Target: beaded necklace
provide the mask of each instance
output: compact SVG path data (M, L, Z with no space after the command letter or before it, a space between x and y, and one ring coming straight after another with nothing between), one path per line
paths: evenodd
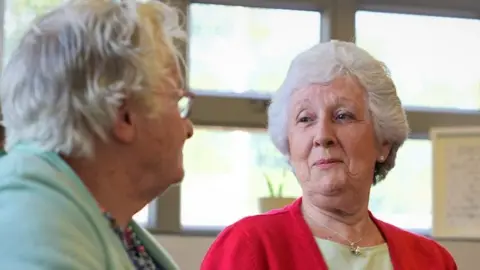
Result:
M131 225L129 225L124 229L121 228L111 214L107 212L104 212L105 217L109 220L111 227L116 234L120 239L132 263L137 270L165 270L162 266L156 263L151 256L150 256L133 229Z

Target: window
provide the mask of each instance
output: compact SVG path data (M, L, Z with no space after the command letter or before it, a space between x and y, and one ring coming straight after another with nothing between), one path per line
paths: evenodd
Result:
M149 220L149 213L150 213L149 209L149 205L146 206L134 215L133 219L141 225L144 226L148 227L150 225Z
M430 230L432 223L432 159L431 142L428 140L410 139L401 147L397 155L396 161L396 165L392 171L388 174L386 179L373 187L370 199L370 209L377 218L403 228L413 229Z
M277 89L283 81L291 61L295 55L320 41L321 12L278 9L274 9L192 3L189 7L190 25L189 68L189 88L198 93L205 93L232 98L231 94L241 95L249 97L253 94L267 95ZM274 148L264 130L244 129L232 129L197 126L194 137L186 143L184 153L186 175L181 187L181 224L185 227L224 227L247 215L258 213L257 198L267 195L268 191L265 175L276 181L286 181L283 195L297 197L301 192L292 174L283 175L287 167L284 159ZM196 119L197 115L207 122L220 122L220 117L205 108L213 98L198 98L191 119ZM228 116L224 115L225 122L220 124L232 126L232 123L247 123L252 121L245 118L252 114L239 112Z
M20 38L28 27L30 23L35 17L48 11L63 2L63 0L40 0L30 1L6 0L5 6L3 30L4 38L4 45L2 55L4 65L8 60L10 54L17 44ZM149 208L147 205L133 217L140 224L147 226L149 219Z
M326 0L284 1L217 0L204 2L172 0L188 17L190 38L187 50L189 88L198 93L191 118L197 126L195 137L186 143L185 154L186 178L182 185L172 187L155 201L155 212L159 229L168 232L179 232L179 216L184 227L223 227L247 215L258 213L257 198L268 194L264 174L278 181L286 180L285 195L300 196L301 190L292 174L284 176L285 161L273 147L263 129L252 129L264 126L266 118L262 101L280 86L292 59L296 54L319 42L321 34L323 40L333 39L350 40L355 36L358 44L386 63L391 70L407 112L413 134L418 138L426 135L431 126L478 125L480 114L466 109L480 109L480 76L476 67L480 57L476 52L480 46L480 20L361 11L354 12L359 7L378 11L405 10L447 14L447 9L456 14L480 13L480 5L461 1L444 5L439 1L429 0L407 6L399 0L385 5L376 0L359 2L348 0L341 5ZM404 228L431 228L431 171L430 142L426 140L409 139L399 152L396 166L384 182L372 188L370 207L376 216ZM30 0L26 1L4 0L0 5L4 14L3 36L4 40L2 57L5 61L29 21L36 15L64 0ZM149 219L149 208L145 207L134 218L145 225ZM420 110L414 106L433 108L438 110ZM328 16L322 16L319 10L324 10ZM466 111L445 110L457 108Z
M285 183L284 196L295 197L301 196L301 189L284 158L275 148L264 130L250 130L207 128L197 128L195 135L186 144L184 152L186 176L182 184L181 203L181 222L184 227L224 227L246 216L259 213L258 198L269 194L264 174L271 178L276 188L281 183ZM431 151L430 140L407 140L398 153L397 164L384 181L372 188L370 206L373 213L380 218L406 228L431 229Z
M259 213L257 198L268 195L268 189L264 174L271 178L276 188L281 182L285 182L284 191L284 196L298 197L301 193L300 189L292 173L283 174L288 167L283 157L274 147L264 130L250 130L203 128L196 128L195 135L185 144L184 155L186 175L182 184L181 201L181 224L186 227L224 227L245 216Z
M356 38L357 44L385 62L390 69L404 105L437 108L472 109L480 109L480 75L478 67L480 60L480 54L476 53L480 45L480 20L414 15L358 11L356 15Z
M253 8L238 6L227 6L195 3L190 5L190 35L189 60L190 65L189 84L191 89L198 90L237 93L245 93L251 91L264 92L268 93L277 89L282 82L291 61L296 54L312 46L320 41L320 12L315 12L273 9Z

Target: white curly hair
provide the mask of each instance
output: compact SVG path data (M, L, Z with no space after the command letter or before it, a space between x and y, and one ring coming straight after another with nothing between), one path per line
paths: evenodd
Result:
M291 96L294 91L316 83L327 83L340 76L354 76L366 91L368 107L374 126L376 135L379 142L388 142L393 147L383 163L376 163L373 182L375 184L384 179L390 170L394 167L397 152L408 137L409 127L404 110L389 72L385 64L377 60L367 52L353 43L333 40L333 41L318 44L300 54L293 60L283 83L273 96L268 111L268 131L273 143L280 152L288 158L289 154L289 146L287 132L288 110Z
M153 91L165 90L178 87L178 80L172 76L172 68L181 69L184 62L180 52L175 45L175 41L185 41L187 36L182 24L182 14L176 9L159 1L144 1L138 4L135 0L125 1L99 0L75 0L68 1L34 20L18 44L4 70L0 83L0 95L3 121L6 131L6 150L23 141L34 142L45 150L58 152L67 155L83 157L92 156L94 152L93 145L96 137L106 141L118 107L127 96L142 103L152 115L161 109L161 104L151 104Z

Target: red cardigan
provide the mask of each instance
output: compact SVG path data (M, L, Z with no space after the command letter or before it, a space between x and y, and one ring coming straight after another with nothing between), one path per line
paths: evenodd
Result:
M301 210L301 198L290 205L282 209L272 211L268 213L245 218L228 227L221 232L208 251L201 265L201 270L308 270L312 269L321 270L328 269L317 244L309 228L303 218ZM457 270L457 265L447 250L431 239L405 231L394 226L371 217L384 236L388 245L392 264L395 270Z

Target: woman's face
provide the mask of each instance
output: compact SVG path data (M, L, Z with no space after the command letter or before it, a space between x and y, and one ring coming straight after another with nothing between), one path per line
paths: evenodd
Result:
M376 161L381 161L381 157L387 157L390 147L377 141L367 105L366 93L356 80L346 76L336 78L329 85L321 85L317 84L295 91L292 96L289 109L288 132L290 160L303 191L304 196L317 206L353 213L359 207L365 207L368 203L369 193L373 178Z
M156 116L150 117L143 114L135 120L137 125L136 131L137 137L135 151L138 155L137 165L138 173L143 178L142 183L137 182L137 186L142 186L142 191L146 197L158 196L160 191L163 191L171 185L179 182L184 178L183 155L183 148L185 141L193 135L193 128L192 124L188 118L182 118L179 112L178 102L181 97L185 96L185 92L172 90L166 93L159 93L151 98L156 99L155 103L161 108Z
M161 94L157 98L161 99L159 102L163 108L158 117L151 118L147 119L148 127L146 130L149 140L148 144L147 142L145 151L149 151L152 155L149 159L151 162L151 170L156 172L158 177L157 181L164 181L168 184L173 184L181 181L184 177L183 158L183 148L185 141L193 135L193 129L192 124L188 118L184 119L180 116L178 104L179 99L185 96L185 93L181 91L172 91L172 93Z

